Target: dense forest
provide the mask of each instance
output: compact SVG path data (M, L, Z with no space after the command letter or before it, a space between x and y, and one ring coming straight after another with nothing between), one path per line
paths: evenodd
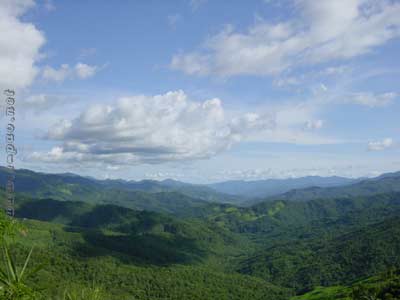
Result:
M397 173L340 187L318 188L320 197L307 197L308 187L303 192L295 191L302 199L292 199L285 194L269 197L252 205L237 206L227 201L208 200L204 196L208 188L184 185L184 192L178 190L182 186L174 182L174 190L148 190L138 183L140 190L125 182L102 182L69 174L59 175L43 174L17 170L16 192L16 216L12 219L4 214L0 214L0 228L3 259L0 266L0 299L199 299L321 300L338 299L400 299L400 194L396 189L400 184L400 177ZM0 190L0 198L5 202L5 191ZM221 192L209 192L216 198ZM4 168L0 179L6 176ZM353 186L353 192L349 193L349 186ZM196 189L201 195L196 198Z

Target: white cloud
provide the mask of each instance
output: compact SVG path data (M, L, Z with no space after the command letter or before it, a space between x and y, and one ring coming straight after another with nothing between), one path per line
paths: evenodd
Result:
M353 103L365 106L371 107L383 107L391 104L395 98L397 98L397 94L392 92L388 92L388 93L379 94L367 93L357 93L350 96L344 101L346 102Z
M276 126L271 130L254 133L248 138L253 141L259 141L271 143L286 143L304 145L314 145L331 144L344 143L345 140L333 137L320 135L316 130L323 127L325 121L318 119L318 115L320 112L320 106L313 101L309 101L305 102L296 103L290 102L283 104L269 105L268 110L272 116ZM258 111L262 111L266 108L259 108Z
M60 82L65 80L67 77L71 76L71 70L68 64L62 64L59 69L56 69L49 66L47 66L43 69L42 73L42 77L46 80L56 81Z
M76 63L75 70L76 74L79 78L84 79L94 76L96 72L97 72L99 68L96 66L92 66L82 63L78 63L77 65Z
M35 94L27 97L18 102L19 108L25 111L32 110L36 113L45 111L53 107L57 107L64 104L68 103L71 97L57 95L39 94Z
M351 69L349 66L342 65L338 66L328 67L321 72L322 75L334 76L335 75L340 75L350 71Z
M234 144L243 140L254 132L264 131L273 127L275 123L269 117L253 113L248 113L231 118L227 118L220 100L216 98L200 102L191 101L183 91L174 91L162 95L125 97L109 105L95 105L82 112L80 116L72 120L66 120L50 128L47 138L62 141L62 145L56 147L47 153L33 153L31 158L46 162L81 162L96 163L100 161L108 164L129 165L144 163L160 163L168 161L194 160L208 158L228 149Z
M273 85L279 87L281 87L293 85L298 85L300 84L300 80L298 78L294 77L290 76L292 77L284 77L276 79L273 81Z
M186 73L190 75L205 75L210 73L211 71L210 61L211 57L206 55L204 55L197 53L190 53L188 54L182 54L176 55L172 58L171 67L174 69L181 70Z
M297 3L301 13L300 19L275 24L259 21L245 32L235 31L232 26L227 26L223 31L207 40L204 49L190 53L183 53L175 55L172 59L171 68L183 71L188 74L203 75L214 74L225 77L240 75L275 75L303 64L311 65L338 60L346 60L370 52L375 48L400 35L400 4L395 2L372 0L346 0L328 1L300 0Z
M392 138L386 138L380 141L372 141L368 143L368 150L371 151L381 151L389 148L393 146L394 143Z
M37 29L33 24L21 21L21 16L27 12L30 8L34 6L34 1L30 0L1 0L0 5L0 87L9 88L23 88L30 85L38 73L38 69L35 64L40 59L40 48L44 45L45 41L44 34Z
M78 63L73 67L71 67L67 64L62 64L58 69L48 66L44 67L42 74L43 79L50 81L54 81L61 82L67 79L79 78L80 79L86 79L91 77L95 75L95 73L101 68L97 66L93 66L82 63Z
M32 0L2 0L0 3L1 12L4 13L5 16L18 17L24 14L24 13L35 5L35 2Z
M323 120L310 120L305 123L305 128L311 130L320 129L322 128L324 124Z

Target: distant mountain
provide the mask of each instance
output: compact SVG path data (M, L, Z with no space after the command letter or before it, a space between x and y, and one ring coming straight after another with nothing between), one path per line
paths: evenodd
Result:
M365 196L383 193L400 191L400 172L384 174L376 178L370 179L352 179L340 177L321 177L315 176L287 179L275 179L255 181L229 181L207 185L191 184L169 179L163 181L147 180L138 181L112 180L100 180L70 173L58 174L47 174L19 168L16 172L15 186L18 193L24 193L30 197L72 201L76 200L99 204L115 204L136 209L180 214L193 213L198 209L208 204L204 202L223 203L245 206L249 206L256 203L278 199L300 201L321 198ZM5 187L9 172L8 168L0 167L0 186Z
M314 186L302 189L294 189L288 192L270 197L265 200L273 200L277 199L295 201L305 201L315 199L344 197L367 196L385 193L396 192L400 192L400 171L395 173L387 173L375 178L365 179L349 185L332 187L318 187Z
M309 176L305 177L284 179L274 179L251 181L240 181L242 180L222 182L208 185L208 186L221 193L222 193L250 198L261 198L284 193L294 189L299 189L309 187L331 187L347 185L360 181L357 179L353 179L335 176L331 177Z
M104 181L68 174L47 174L35 172L28 170L16 170L15 185L15 189L17 193L18 199L25 198L50 199L65 201L81 201L92 204L112 204L134 209L139 210L145 210L173 214L179 216L190 216L201 213L203 209L208 207L210 203L199 198L192 197L171 189L155 188L158 186L150 181L146 181L138 183L119 181ZM0 170L0 186L4 189L7 179L9 170L2 168Z
M100 180L88 177L83 177L72 173L54 174L47 174L24 169L16 170L15 186L16 192L21 193L34 198L48 198L67 201L82 201L90 203L105 204L113 204L141 210L147 210L178 214L187 214L208 204L204 201L220 203L238 203L243 200L239 197L233 196L220 193L206 186L188 184L170 180L162 181L145 180L141 181L109 180ZM8 168L0 167L0 186L5 188L9 172Z
M398 172L385 173L375 178L376 179L380 179L392 177L400 177L400 171Z
M195 184L191 184L169 179L161 181L149 180L135 181L113 180L98 180L99 183L110 187L121 189L148 192L178 192L188 196L204 200L211 202L224 203L239 204L245 201L241 196L225 194L225 193L217 191L205 185Z

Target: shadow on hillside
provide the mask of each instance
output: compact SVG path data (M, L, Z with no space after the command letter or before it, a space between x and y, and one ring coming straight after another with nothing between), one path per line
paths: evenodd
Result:
M51 199L38 199L33 201L31 200L21 203L20 204L16 211L16 216L20 218L26 218L49 222L60 220L56 223L63 223L62 220L67 221L73 219L77 212L87 209L88 205L83 202L78 202L67 201L69 202L58 201Z
M152 234L134 235L106 235L102 232L98 230L89 230L82 232L85 243L75 243L73 253L82 257L87 257L112 256L117 258L124 263L135 263L156 265L161 266L165 266L173 264L189 264L197 262L205 258L207 253L197 245L195 240L178 236L170 237L166 237ZM77 227L72 230L77 232Z
M156 213L143 211L136 211L113 205L104 205L92 206L83 202L65 202L48 199L40 199L21 203L17 213L18 217L58 223L65 225L64 230L82 234L83 242L73 244L72 254L82 257L111 256L116 257L126 263L137 263L157 265L188 264L202 260L208 253L200 247L196 240L196 236L187 237L169 216L164 216Z

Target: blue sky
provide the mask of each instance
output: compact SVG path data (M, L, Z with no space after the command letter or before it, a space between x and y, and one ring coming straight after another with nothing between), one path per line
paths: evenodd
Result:
M100 178L157 179L173 178L193 182L208 182L235 179L253 180L267 178L280 178L310 175L371 176L400 169L399 125L400 21L400 2L391 0L333 0L329 1L295 0L269 1L265 0L239 1L182 0L162 1L95 1L5 0L0 3L0 87L17 89L18 114L16 138L19 149L17 167L50 172L73 172Z

